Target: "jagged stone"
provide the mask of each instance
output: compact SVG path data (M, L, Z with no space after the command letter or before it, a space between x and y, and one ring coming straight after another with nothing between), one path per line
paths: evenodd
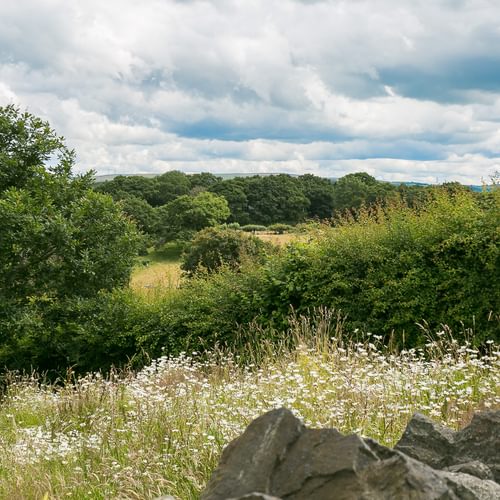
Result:
M471 461L469 462L461 463L444 468L443 470L451 472L468 474L484 480L494 480L493 474L490 468L481 462L477 461Z
M416 413L409 422L401 438L394 448L417 460L437 469L441 469L452 464L452 458L454 450L454 441L455 433L451 430L434 422L423 414Z
M261 493L255 492L236 498L232 498L227 500L281 500L280 498Z
M488 479L492 473L481 461L470 460L457 466L458 459L450 454L456 449L468 449L476 428L487 444L486 450L498 453L491 444L491 437L497 431L488 430L491 421L495 421L494 415L481 418L458 434L435 424L422 415L415 415L396 450L390 449L370 439L364 439L356 435L344 435L333 429L307 429L288 410L280 409L268 413L252 422L245 432L224 450L220 463L201 498L205 500L368 500L401 499L424 500L500 500L500 485ZM447 470L440 470L404 453L403 449L422 456L440 468L452 463ZM436 443L425 444L425 436L444 446L440 455ZM469 457L480 453L475 446Z
M394 448L436 469L444 469L456 472L464 472L482 479L493 479L500 484L500 411L487 411L475 414L470 424L462 430L455 432L431 421L430 419L420 414L414 414L400 440Z
M234 440L225 448L219 464L201 497L202 500L224 499L241 496L253 492L270 493L271 475L277 462L283 458L290 444L294 442L306 428L290 411L282 408L268 412L252 422L241 436Z
M455 436L454 451L453 457L455 461L448 465L453 465L473 461L477 461L486 465L491 471L496 482L500 484L500 411L494 411L493 410L476 413L473 417L471 423L463 429L457 432Z
M439 474L446 478L450 489L455 493L456 497L462 500L493 500L500 499L500 485L493 481L489 480L483 480L468 474L439 471Z

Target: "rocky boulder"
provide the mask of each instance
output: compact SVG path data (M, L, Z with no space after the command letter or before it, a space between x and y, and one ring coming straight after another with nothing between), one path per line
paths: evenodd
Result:
M482 479L493 479L500 484L500 411L485 411L474 415L470 425L457 432L445 428L434 423L427 417L418 413L413 416L400 440L396 445L395 449L436 469L444 469L449 471L466 473Z
M472 499L488 500L500 499L500 485L495 482L499 454L498 437L498 416L493 412L476 416L470 426L457 433L433 423L418 413L412 420L396 448L390 449L370 439L364 439L356 435L344 435L333 429L308 429L287 409L278 409L267 413L253 421L242 435L228 445L224 451L219 464L202 495L202 500L296 500L413 499L417 500ZM473 443L475 434L484 442L483 452ZM463 453L458 460L454 454Z

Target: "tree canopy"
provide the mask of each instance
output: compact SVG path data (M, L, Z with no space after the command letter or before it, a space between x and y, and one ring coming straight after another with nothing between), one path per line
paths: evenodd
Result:
M74 153L66 148L63 138L57 136L48 123L12 106L0 108L0 176L2 184L0 195L0 299L4 304L11 303L21 304L39 299L48 300L73 296L88 297L102 290L125 284L128 280L140 239L139 234L134 225L122 212L110 197L91 190L91 175L73 176Z
M204 228L214 226L227 220L230 214L229 206L225 198L204 190L195 196L186 195L182 195L159 209L158 224L158 233L163 241L174 240L189 240L197 232Z

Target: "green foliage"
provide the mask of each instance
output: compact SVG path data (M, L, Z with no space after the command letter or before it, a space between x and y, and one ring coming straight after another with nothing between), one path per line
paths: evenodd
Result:
M159 176L154 178L156 193L151 201L151 205L156 206L163 206L173 201L178 197L189 194L191 186L188 176L182 172L176 171L169 171Z
M470 329L477 344L489 336L498 336L498 321L493 320L499 311L500 294L499 227L500 214L497 196L495 206L484 211L472 194L460 193L452 197L439 195L423 210L416 212L400 206L374 212L362 211L357 222L346 221L338 227L326 230L324 237L315 243L292 245L270 270L269 277L271 287L268 293L273 302L269 304L270 312L284 316L291 305L300 313L317 306L326 306L346 313L350 329L357 328L379 334L394 335L395 342L415 345L423 343L422 330L416 323L426 322L432 330L446 323L456 332Z
M210 186L210 191L223 197L227 200L230 210L229 222L236 222L242 225L251 223L249 212L248 214L248 200L246 192L246 184L244 179L240 178L236 178L223 181L211 187Z
M229 216L230 212L226 199L207 191L205 191L193 196L185 195L181 196L164 206L158 209L159 222L158 223L158 233L164 241L175 240L189 240L193 237L195 233L206 227L214 226L224 222Z
M158 224L158 212L150 205L145 200L133 195L126 195L119 198L123 212L129 216L136 224L139 229L145 233L150 234L154 234Z
M38 352L45 350L45 336L59 335L61 345L63 337L72 335L72 330L61 330L55 318L49 330L44 329L47 311L58 311L61 322L65 310L59 306L67 300L77 300L92 297L102 290L109 290L127 284L141 238L135 227L109 196L90 190L91 176L73 178L71 172L73 155L68 153L48 125L28 114L22 114L14 108L0 108L0 143L8 148L0 151L1 171L9 174L3 176L4 190L0 195L0 304L0 329L3 335L0 345L3 353L10 352L13 360L17 359L24 345L33 345ZM60 164L46 168L43 162L59 153ZM29 159L24 151L24 146L29 151Z
M241 230L247 232L254 232L252 233L258 232L267 231L267 226L254 224L246 224L248 225L241 226Z
M367 173L356 173L349 174L337 180L334 185L333 196L333 207L335 211L340 212L359 209L362 206L369 206L388 199L392 197L396 191L396 187L389 183L378 181Z
M197 233L192 241L183 257L181 268L191 275L200 270L205 271L212 272L225 265L235 269L239 268L243 261L251 260L255 261L264 255L268 246L261 240L254 236L230 229L211 227L203 230Z
M266 225L277 222L281 223L294 224L304 219L306 215L310 202L304 194L297 179L285 174L261 177L257 176L248 178L246 195L248 200L248 212L250 221L256 224Z
M203 172L189 175L188 178L191 187L191 191L197 189L202 190L206 190L215 186L219 184L222 180L222 178L214 175L213 173Z
M298 177L303 193L309 201L309 204L307 216L310 218L329 219L333 216L334 206L334 184L328 179L315 176L311 174L306 174Z
M272 224L267 227L268 230L273 232L277 234L283 234L289 232L293 230L293 226L287 224L277 223L276 224Z
M49 171L59 176L68 176L70 172L75 153L65 147L63 138L57 136L55 132L48 123L26 112L22 113L13 104L5 107L0 107L0 193L10 188L24 188L31 182L46 178L46 170L44 166L50 159L55 158L58 162L53 166L48 167Z
M148 178L138 175L132 176L116 176L111 180L93 185L96 191L109 194L116 200L124 199L132 196L140 199L146 202L150 205L157 200L158 194L157 181L153 178Z

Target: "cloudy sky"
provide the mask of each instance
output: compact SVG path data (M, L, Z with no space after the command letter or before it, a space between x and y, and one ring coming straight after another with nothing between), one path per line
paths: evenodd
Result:
M79 172L94 168L98 174L162 172L175 168L183 171L312 173L335 177L362 170L384 180L453 181L478 184L500 168L500 0L44 0L0 0L0 106L12 102L44 118L77 150Z

